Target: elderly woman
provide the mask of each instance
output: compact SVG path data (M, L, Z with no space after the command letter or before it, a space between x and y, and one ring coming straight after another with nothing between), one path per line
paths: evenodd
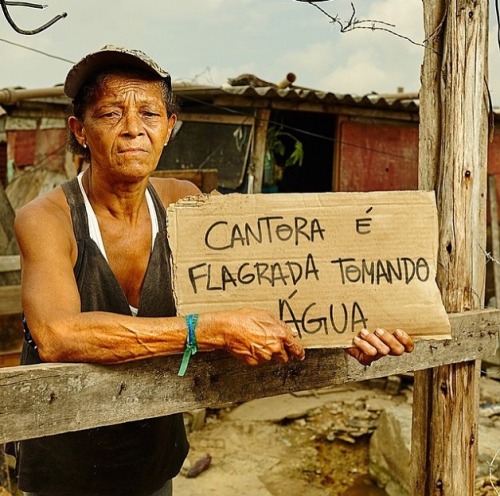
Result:
M87 158L90 165L86 171L67 183L24 207L18 214L15 227L22 255L22 294L26 340L21 361L25 364L48 362L86 362L112 364L184 352L188 359L194 339L199 350L224 349L251 366L274 359L281 362L304 359L304 351L297 337L285 324L266 312L256 309L227 312L208 312L186 319L176 315L170 280L165 207L185 196L200 193L190 182L151 177L176 123L175 103L169 75L142 52L109 46L85 57L70 70L65 81L65 92L72 100L72 114L68 120L72 150ZM48 496L138 496L171 494L171 480L178 473L188 450L182 415L164 417L36 439L22 442L18 459L20 488L28 494ZM404 333L375 333L363 332L347 352L365 364L389 354L398 355L413 349L412 340Z

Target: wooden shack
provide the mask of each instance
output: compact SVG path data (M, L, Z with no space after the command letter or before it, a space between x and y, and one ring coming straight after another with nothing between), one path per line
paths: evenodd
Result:
M204 191L210 191L216 187L223 192L301 192L411 190L418 188L419 133L419 94L396 93L389 95L343 95L300 87L287 80L283 83L263 85L253 76L233 79L233 84L219 87L178 84L173 87L181 102L181 114L172 139L159 162L158 175L173 175L192 180ZM82 167L82 163L66 151L66 115L69 102L60 86L43 90L0 90L0 181L14 211L28 201L71 177ZM493 133L488 150L488 169L494 180L500 173L500 135ZM281 141L283 155L276 154L276 163L269 162L270 138L277 135ZM486 304L495 294L493 267L490 263L487 276ZM296 143L300 143L303 154L301 163L286 164L287 159L293 152ZM500 126L500 114L493 114L496 126ZM16 253L2 249L0 245L0 256ZM500 187L496 195L500 201Z

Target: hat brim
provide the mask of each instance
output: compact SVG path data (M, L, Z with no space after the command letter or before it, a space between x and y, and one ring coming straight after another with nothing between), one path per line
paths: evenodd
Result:
M166 79L170 82L170 75L158 66L154 67L149 63L130 53L113 50L102 50L88 55L74 65L67 75L64 85L64 92L69 98L74 99L82 86L93 74L112 66L121 66L135 69L139 69L158 77L160 79Z

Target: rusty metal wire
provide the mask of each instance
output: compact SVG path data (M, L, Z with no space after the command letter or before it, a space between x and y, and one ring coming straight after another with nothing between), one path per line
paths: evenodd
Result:
M48 28L61 19L66 17L68 13L64 12L61 14L57 15L49 21L39 27L32 30L25 30L19 27L12 18L8 10L8 6L18 6L42 9L46 7L46 5L35 4L31 2L27 2L0 0L0 6L6 19L9 24L17 33L25 35L32 35L37 34L43 31Z

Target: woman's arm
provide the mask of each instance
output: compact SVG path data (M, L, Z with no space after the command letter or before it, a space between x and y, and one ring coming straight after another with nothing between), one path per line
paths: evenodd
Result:
M120 363L150 357L181 353L185 348L187 329L183 317L155 318L134 317L106 312L80 312L80 298L73 273L76 251L69 215L64 205L57 201L57 195L30 203L17 213L15 228L22 256L22 303L27 322L42 360L50 362L77 362ZM201 315L197 327L196 336L200 350L225 349L246 363L254 365L272 359L285 361L292 357L299 359L304 358L304 351L297 338L288 327L265 311L244 309L234 312L210 312Z

